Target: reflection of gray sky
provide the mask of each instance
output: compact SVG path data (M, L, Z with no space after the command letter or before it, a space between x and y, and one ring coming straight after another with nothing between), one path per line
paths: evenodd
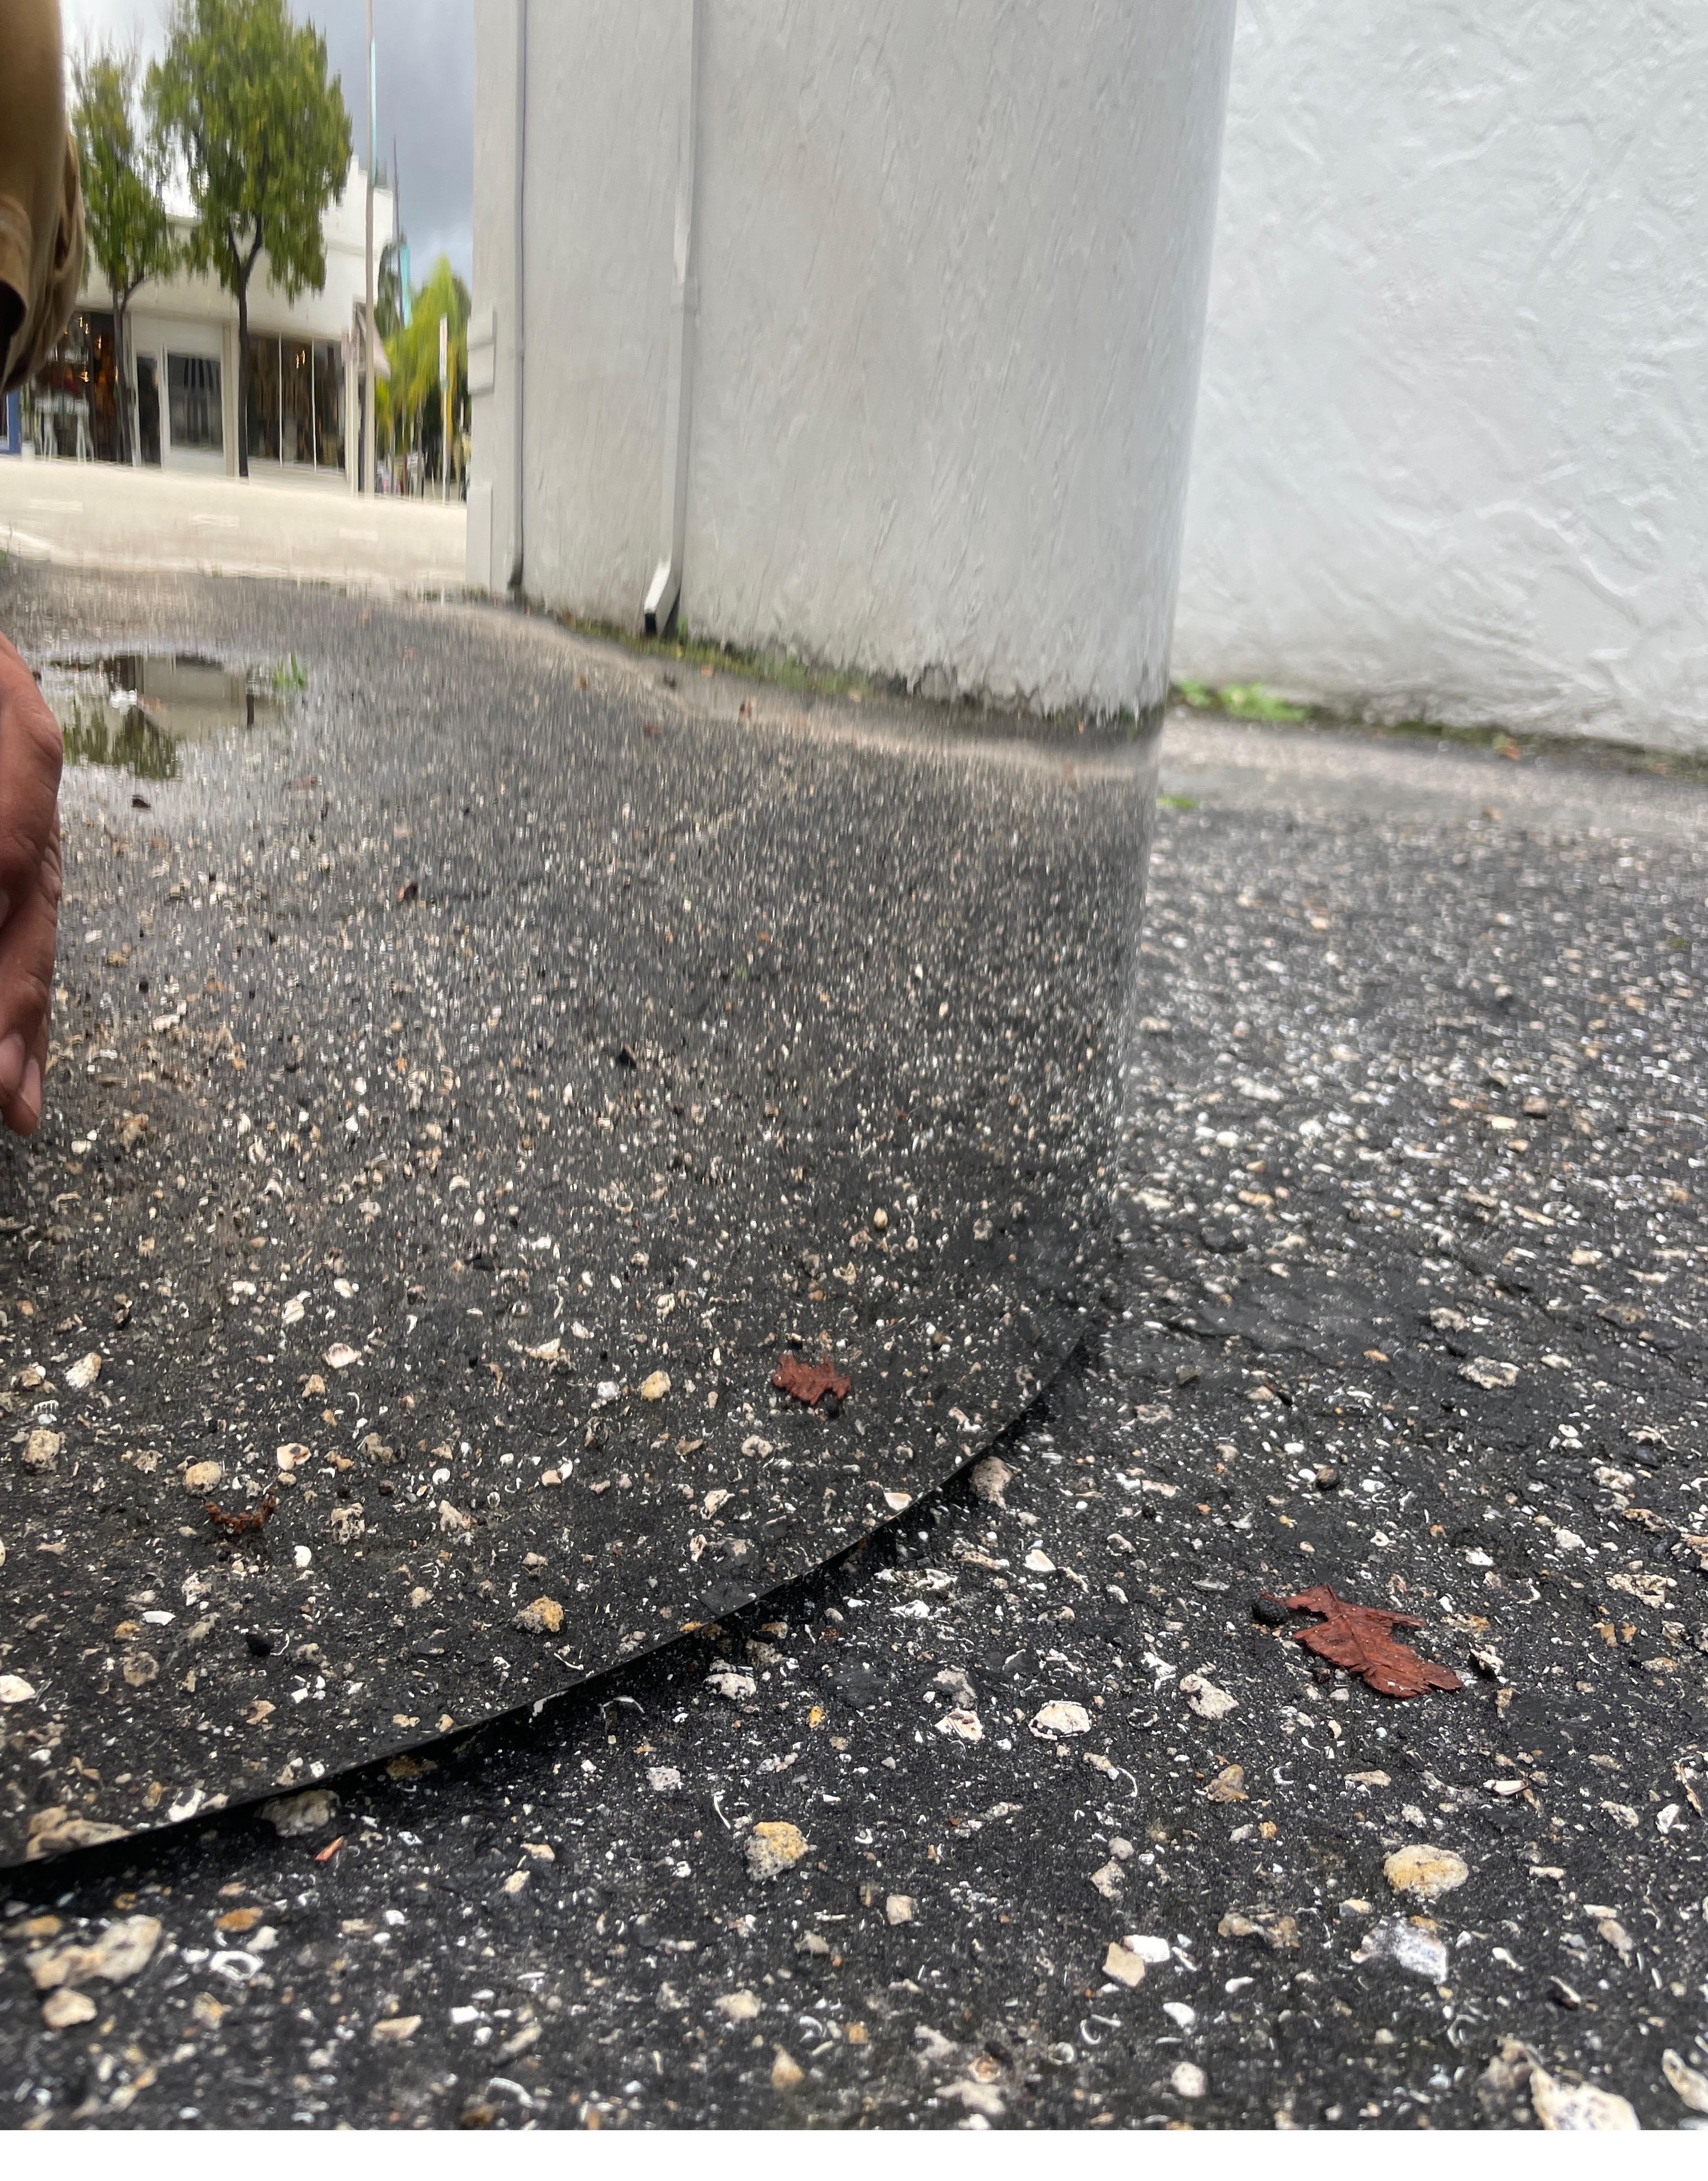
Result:
M414 278L423 279L438 255L445 254L466 279L471 276L472 158L472 0L374 0L378 63L378 152L381 164L391 168L394 139L403 223L410 237ZM295 14L314 22L328 41L329 69L342 78L357 155L366 157L365 0L290 0ZM157 53L163 40L166 0L61 0L68 46L85 33L136 40L147 56Z

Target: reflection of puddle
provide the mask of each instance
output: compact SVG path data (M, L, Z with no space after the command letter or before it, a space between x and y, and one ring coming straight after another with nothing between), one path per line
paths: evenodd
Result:
M285 697L301 684L294 660L267 679L190 653L126 652L91 658L65 658L49 662L41 677L42 691L61 726L67 763L110 766L152 781L174 778L179 770L179 745L213 740L280 717Z

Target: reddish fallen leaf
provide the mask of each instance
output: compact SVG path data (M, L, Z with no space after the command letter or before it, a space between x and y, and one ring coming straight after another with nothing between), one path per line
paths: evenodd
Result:
M810 1406L816 1406L828 1393L839 1403L847 1398L851 1390L851 1380L838 1372L827 1358L814 1364L806 1364L792 1355L782 1356L770 1382L774 1389Z
M317 1853L314 1858L317 1864L324 1864L333 1858L344 1844L347 1836L339 1836L328 1845Z
M233 1512L223 1510L210 1499L204 1503L208 1519L217 1527L232 1536L261 1531L277 1509L276 1495L271 1493L252 1510Z
M1464 1685L1452 1670L1422 1658L1392 1634L1396 1628L1421 1628L1423 1621L1383 1609L1353 1604L1342 1598L1325 1582L1281 1601L1291 1611L1320 1615L1320 1622L1292 1633L1315 1654L1362 1677L1375 1692L1396 1698L1412 1698L1430 1690L1456 1691Z

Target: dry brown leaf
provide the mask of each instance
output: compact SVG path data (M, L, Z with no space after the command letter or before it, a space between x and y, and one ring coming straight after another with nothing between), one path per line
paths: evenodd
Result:
M847 1398L851 1390L851 1380L838 1372L827 1357L815 1364L805 1364L791 1354L782 1356L770 1382L774 1389L809 1406L815 1406L828 1394L839 1403Z
M251 1510L234 1512L222 1509L212 1499L205 1501L206 1512L212 1523L230 1535L239 1535L262 1531L278 1507L276 1494L270 1493Z
M1459 1677L1449 1670L1424 1659L1393 1637L1394 1629L1421 1627L1422 1621L1383 1609L1353 1604L1341 1598L1330 1584L1317 1585L1281 1601L1289 1610L1323 1615L1320 1623L1292 1634L1315 1654L1358 1676L1380 1693L1397 1698L1417 1697L1429 1690L1457 1691L1463 1686Z

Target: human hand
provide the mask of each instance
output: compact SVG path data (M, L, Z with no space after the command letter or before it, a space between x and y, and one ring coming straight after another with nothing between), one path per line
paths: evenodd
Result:
M0 1121L22 1136L34 1133L41 1115L62 875L57 802L63 751L59 727L23 660L9 643L0 637Z

